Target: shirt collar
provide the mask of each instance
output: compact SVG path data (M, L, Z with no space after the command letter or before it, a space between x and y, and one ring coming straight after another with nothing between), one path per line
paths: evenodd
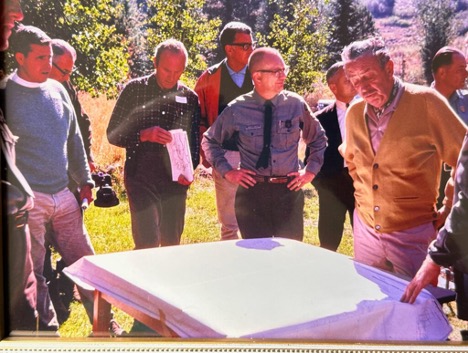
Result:
M41 83L31 82L25 80L18 76L17 72L16 71L12 74L11 79L12 81L22 86L29 88L36 88L43 87L46 83L47 81Z
M396 104L392 104L395 103L395 99L400 91L403 87L403 83L402 82L399 78L395 77L394 78L394 84L388 101L384 105L382 108L378 109L372 106L370 106L378 117L383 115L386 111L387 109L391 108L395 108Z
M455 101L459 101L457 100L463 99L463 94L461 90L457 90L449 97L449 100L450 102Z
M337 100L336 101L336 105L337 109L344 110L344 112L347 108L347 104L341 101Z
M260 105L264 105L266 101L266 99L260 96L254 87L253 93L253 97ZM273 106L276 106L279 102L280 96L281 96L283 91L281 92L269 100L273 103Z
M226 66L228 70L228 71L231 76L236 74L239 75L246 75L247 65L242 68L242 69L238 71L235 71L229 67L227 60L226 62Z
M155 73L152 75L154 80L154 84L156 88L157 91L163 93L167 92L168 93L172 92L176 92L179 90L180 82L181 81L177 81L177 83L173 88L166 90L167 89L162 89L157 82L156 75L156 73Z

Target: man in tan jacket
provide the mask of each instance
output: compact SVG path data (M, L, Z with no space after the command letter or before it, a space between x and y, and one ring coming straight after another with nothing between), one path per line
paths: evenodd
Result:
M466 129L442 96L430 88L404 83L394 76L393 63L383 42L379 39L373 38L352 43L343 50L342 58L345 63L346 74L362 99L353 104L349 109L347 115L345 159L354 182L356 202L354 217L354 254L356 260L393 272L413 277L424 260L429 242L436 237L436 225L444 220L435 207L440 179L440 172L443 161L452 166L456 163Z

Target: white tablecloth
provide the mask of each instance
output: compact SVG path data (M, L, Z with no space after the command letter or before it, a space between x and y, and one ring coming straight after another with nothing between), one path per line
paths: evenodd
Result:
M195 338L275 338L367 340L445 340L451 332L451 328L439 304L429 292L423 291L414 305L398 302L408 282L394 276L355 262L348 257L301 242L279 238L268 238L192 244L83 257L64 271L78 284L91 286L159 320L160 311L164 312L166 325L182 337Z

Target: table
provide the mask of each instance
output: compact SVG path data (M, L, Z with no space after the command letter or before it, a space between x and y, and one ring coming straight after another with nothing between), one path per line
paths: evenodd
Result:
M86 256L63 271L79 285L95 288L95 319L93 327L93 335L107 334L110 304L115 305L163 335L168 337L201 338L321 339L330 340L445 340L452 330L436 298L424 289L414 304L401 303L399 299L408 282L401 278L356 262L349 257L298 241L280 238L266 238L192 244L90 256Z

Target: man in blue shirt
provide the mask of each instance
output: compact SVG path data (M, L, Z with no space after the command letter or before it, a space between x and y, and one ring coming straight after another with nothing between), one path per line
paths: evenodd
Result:
M468 75L466 58L462 52L455 48L446 46L440 49L435 55L432 62L432 69L434 80L433 87L446 98L459 117L468 125L468 92L465 88Z

